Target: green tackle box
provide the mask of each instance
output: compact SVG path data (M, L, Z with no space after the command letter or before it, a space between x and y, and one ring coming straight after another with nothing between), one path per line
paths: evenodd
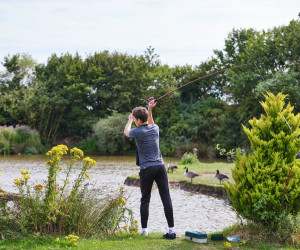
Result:
M193 242L200 243L207 243L207 234L205 233L200 232L196 231L186 231L185 234L185 239Z

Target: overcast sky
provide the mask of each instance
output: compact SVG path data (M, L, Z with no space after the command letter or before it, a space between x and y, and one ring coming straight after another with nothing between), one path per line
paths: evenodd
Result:
M214 49L222 49L224 45L224 40L233 28L253 28L259 30L272 28L281 25L286 25L293 19L297 20L300 9L300 0L143 0L50 0L0 0L0 60L3 61L3 57L17 53L30 53L38 63L45 63L49 56L54 53L60 54L68 52L73 54L77 52L84 57L88 54L105 50L123 52L131 54L143 54L147 47L153 47L163 63L171 65L197 65L212 56Z

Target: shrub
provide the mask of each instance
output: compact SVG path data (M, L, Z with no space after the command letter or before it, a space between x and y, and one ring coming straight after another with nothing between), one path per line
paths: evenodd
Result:
M97 140L95 136L91 136L87 137L87 139L82 140L80 145L79 148L85 152L88 153L96 153L98 150Z
M12 126L9 127L5 126L1 126L0 129L0 153L6 155L4 154L9 154L12 150L12 143L14 136L15 138L16 132Z
M296 138L300 135L300 114L295 115L292 113L293 107L289 104L284 108L284 104L285 95L280 93L276 96L270 93L265 95L266 101L261 103L267 115L261 115L259 121L255 118L249 122L253 129L249 129L244 126L244 130L250 141L253 152L248 155L242 155L238 153L235 163L235 167L232 171L232 177L236 183L224 183L225 187L235 209L242 217L262 224L270 230L277 230L280 226L290 215L297 216L300 210L300 161L295 159L300 147L300 140Z
M195 147L193 150L193 153L187 152L183 155L179 164L183 164L181 165L188 164L198 164L199 162L197 156L197 150Z
M93 192L88 192L87 186L83 185L85 180L90 178L87 170L96 165L95 161L89 157L83 157L83 152L77 148L70 149L70 159L65 167L61 163L63 158L68 152L68 148L63 145L58 145L46 153L49 159L46 163L48 167L48 176L47 185L38 184L33 187L29 185L31 172L24 170L21 171L21 177L14 179L14 184L18 187L19 193L19 197L14 203L13 207L8 207L6 201L10 198L2 194L0 198L0 234L5 235L7 237L17 235L41 234L64 235L76 234L80 236L89 237L93 236L102 237L113 234L122 230L122 224L130 225L131 232L136 232L138 228L137 224L133 219L132 211L126 207L126 200L124 196L124 187L121 187L119 193L112 196L97 198L97 194ZM71 184L70 177L74 164L83 158L83 161L82 166L75 180ZM63 166L65 168L66 174L61 187L58 183Z
M10 126L0 126L0 154L7 154L13 153L17 154L19 153L36 154L42 152L43 148L40 140L40 136L37 130L33 130L29 127L25 125L19 126L21 125L16 125L16 127Z
M111 153L109 154L118 153L124 153L130 149L130 139L124 135L123 131L126 124L128 120L128 115L124 115L115 113L106 119L101 119L95 124L94 129L97 140L98 148L100 153Z

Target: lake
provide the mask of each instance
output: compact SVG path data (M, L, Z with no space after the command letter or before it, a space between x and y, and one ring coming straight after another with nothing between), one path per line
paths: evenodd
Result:
M172 188L170 190L173 203L175 226L176 232L183 235L186 230L194 230L209 233L219 231L237 222L236 212L232 208L225 200ZM92 179L87 181L90 189L96 189L100 195L114 193L119 191L120 186L125 186L125 197L128 197L126 206L133 210L135 219L140 222L139 207L141 195L139 187L126 186L124 182L127 176L132 175L137 175L140 169L135 164L135 156L90 156L98 163L88 172ZM20 171L24 169L32 172L30 182L34 185L41 183L46 185L48 169L45 165L47 158L44 156L32 156L14 155L12 156L0 156L0 167L2 176L0 178L0 187L9 192L17 192L17 188L13 183L14 178L21 177ZM168 228L158 190L153 189L150 204L150 211L148 225L149 232L167 232ZM177 164L179 159L165 157L164 159L166 164ZM79 171L81 164L77 164L74 169L71 179L75 179Z

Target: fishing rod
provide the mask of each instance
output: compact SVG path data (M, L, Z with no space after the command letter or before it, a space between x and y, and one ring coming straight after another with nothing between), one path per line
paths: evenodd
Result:
M290 128L291 132L293 132L292 128L291 127L284 116L283 117L284 119L289 128Z
M175 89L171 91L170 91L156 99L153 97L148 98L146 101L147 105L146 107L148 106L149 102L151 102L153 100L156 102L172 93L190 84L205 78L208 77L215 75L228 70L237 68L252 64L253 63L246 63L248 64L243 64L236 66L235 66L221 70L215 72L198 78L187 83L183 85L182 85Z

